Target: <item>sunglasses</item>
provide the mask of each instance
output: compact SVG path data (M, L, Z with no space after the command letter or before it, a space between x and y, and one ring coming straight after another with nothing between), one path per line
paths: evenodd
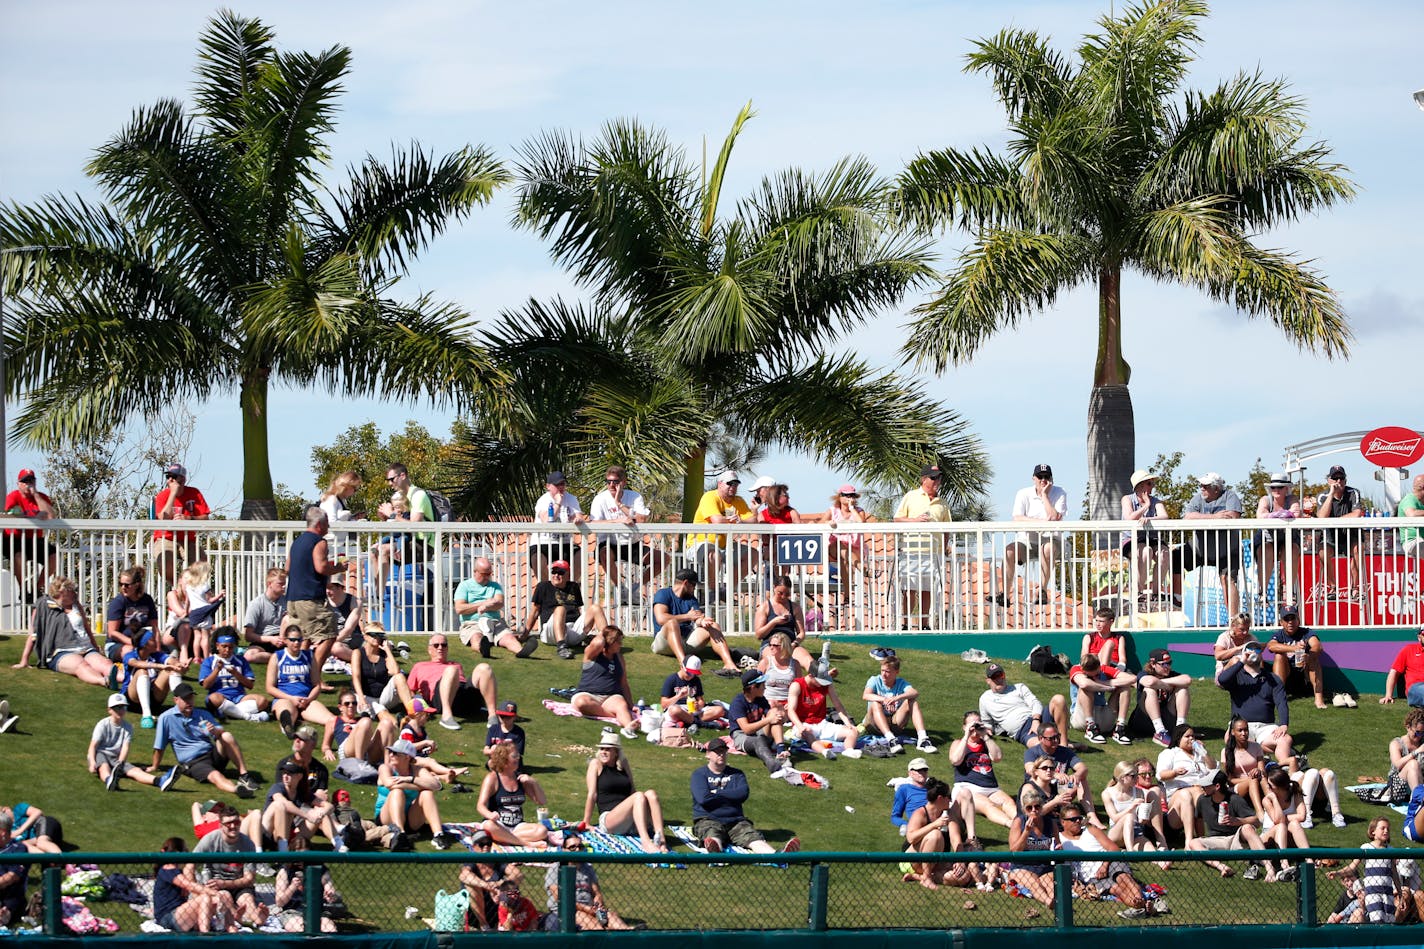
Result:
M618 484L622 483L622 479L614 478L607 478L605 484Z
M1076 816L1062 816L1060 820L1067 822L1081 822L1085 819L1081 814Z
M354 701L342 701L338 704L343 707L354 707L358 704Z
M571 843L569 844L565 844L564 849L571 851L579 851L584 849L582 843Z
M439 649L443 649L448 648L448 643L444 642L432 642L429 644L432 648Z

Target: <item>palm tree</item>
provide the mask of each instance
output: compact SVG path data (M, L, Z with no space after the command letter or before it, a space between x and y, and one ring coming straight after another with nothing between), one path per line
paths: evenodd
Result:
M508 402L499 373L476 343L468 315L425 295L407 303L388 298L392 286L429 241L490 197L509 175L487 149L469 146L441 159L415 146L394 149L389 163L368 156L339 191L324 189L319 178L351 52L340 46L317 53L277 52L273 33L259 21L221 12L202 35L191 115L175 99L137 110L127 127L99 149L88 168L111 203L99 207L78 198L49 197L32 206L0 208L0 243L38 248L5 257L5 278L18 318L6 327L10 393L25 400L15 426L18 435L42 447L110 429L134 413L151 415L170 403L193 403L236 389L243 419L243 516L274 516L268 433L269 385L319 386L337 394L445 401L475 398L497 407Z
M632 121L611 121L591 144L556 131L528 143L521 151L518 222L551 241L551 254L594 294L588 308L535 304L506 318L488 340L491 349L516 361L504 365L520 380L559 374L563 382L548 381L546 408L530 412L544 421L545 443L590 459L617 460L646 479L681 471L684 518L689 519L703 490L706 450L715 421L730 436L756 446L775 444L815 456L865 478L904 482L929 458L939 459L956 496L975 495L987 470L976 441L958 416L923 396L915 384L832 350L844 335L928 276L925 245L901 238L884 226L885 185L863 159L844 159L819 176L792 169L767 179L728 219L717 217L723 182L734 143L752 113L749 104L737 117L709 174L700 173L662 134Z
M1075 62L1048 47L1034 31L1008 30L978 42L967 58L967 71L988 74L1009 118L1010 138L1005 155L943 148L917 157L899 178L898 201L906 217L927 229L958 225L973 237L935 295L916 309L917 321L903 351L907 359L936 370L968 360L989 337L1054 304L1059 293L1087 283L1098 289L1099 340L1088 419L1089 516L1113 518L1135 460L1134 423L1122 342L1121 277L1126 267L1153 279L1191 285L1247 314L1270 319L1294 344L1333 356L1345 356L1351 333L1335 295L1317 272L1288 253L1260 246L1253 238L1264 229L1353 197L1353 187L1322 143L1301 141L1306 129L1303 105L1280 81L1242 72L1210 92L1187 91L1178 97L1208 8L1195 0L1163 0L1131 6L1120 16L1100 19L1100 32L1084 37Z

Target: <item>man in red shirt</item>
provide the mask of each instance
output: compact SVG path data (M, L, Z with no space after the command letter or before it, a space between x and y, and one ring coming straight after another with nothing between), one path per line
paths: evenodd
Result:
M154 518L158 520L207 520L212 512L200 490L187 485L188 474L184 465L173 463L164 470L166 485L156 496L154 502ZM155 571L169 587L174 581L180 546L183 552L182 562L186 564L203 558L196 533L155 530L151 546Z
M430 658L412 666L406 678L411 694L418 694L441 712L440 725L448 730L459 730L461 726L456 716L473 718L482 713L486 715L490 725L498 719L493 710L497 707L497 688L494 675L489 663L479 663L473 667L468 681L459 663L449 659L449 638L443 633L435 633L430 637L427 647Z
M1403 673L1406 698L1410 706L1424 707L1424 627L1417 631L1416 641L1403 647L1399 652L1391 665L1387 674L1383 697L1379 700L1380 704L1388 704L1394 702L1399 675Z
M57 552L55 546L47 540L44 531L7 528L4 532L3 541L4 556L9 559L12 574L19 583L25 584L25 565L28 560L38 563L33 586L25 588L39 591L45 588L47 575L55 573ZM55 518L57 514L49 495L36 491L36 475L32 469L20 469L17 487L8 493L5 502L5 512L11 516L42 520Z

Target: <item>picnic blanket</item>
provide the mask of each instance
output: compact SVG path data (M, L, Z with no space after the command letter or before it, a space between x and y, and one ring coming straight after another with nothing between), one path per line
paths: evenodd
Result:
M1348 786L1344 789L1352 793L1362 791L1376 791L1384 789L1386 785L1382 782L1375 782ZM1409 805L1405 804L1387 805L1393 810L1403 815L1407 814Z
M702 842L696 837L690 825L667 825L666 832L674 836L692 850L699 853L708 853ZM754 852L746 848L733 845L726 848L725 852L740 853L745 854Z
M576 710L570 702L545 699L541 702L544 707L557 716L564 717L575 717L588 718ZM589 719L617 724L616 718L610 717L593 717Z

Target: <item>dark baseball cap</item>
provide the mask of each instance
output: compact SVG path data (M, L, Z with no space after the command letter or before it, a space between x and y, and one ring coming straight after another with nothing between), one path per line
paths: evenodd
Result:
M717 752L725 754L731 747L729 741L724 737L718 737L709 742L706 748L706 752Z
M1346 473L1344 467L1339 465L1334 465L1329 470L1327 476L1328 479L1333 479L1338 478L1342 480L1346 480Z
M517 704L512 701L504 701L497 706L496 715L505 716L513 717L517 715Z
M1293 618L1298 618L1299 613L1297 605L1293 604L1289 604L1281 608L1279 615L1280 619Z
M563 473L559 471L548 472L546 483L558 485L557 484L566 483L566 479Z
M1164 664L1170 664L1172 657L1170 651L1164 648L1157 648L1150 651L1149 656L1149 661Z
M942 473L938 465L932 464L922 467L920 473L920 478L929 478L937 480L942 477Z
M194 695L194 689L192 685L186 681L180 683L173 689L171 694L176 698L187 698Z
M985 674L986 678L996 678L1005 675L1005 670L999 663L989 663L985 669Z
M280 773L301 775L306 773L306 768L294 760L286 760L281 764Z
M1047 464L1041 463L1036 465L1033 469L1032 475L1037 478L1052 479L1053 475L1051 466Z
M699 579L697 572L690 568L684 568L676 573L674 579L680 582L691 582L696 584Z
M743 672L741 676L741 684L743 689L749 688L750 686L766 682L766 676L756 668L751 668Z

